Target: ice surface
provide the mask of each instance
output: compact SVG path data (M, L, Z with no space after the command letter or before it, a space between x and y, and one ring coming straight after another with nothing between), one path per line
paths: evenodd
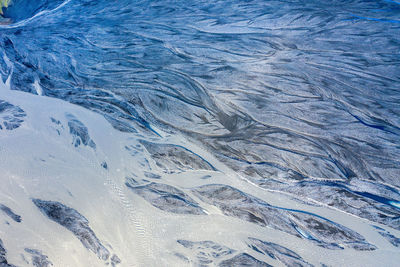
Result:
M287 266L300 266L309 267L314 266L301 259L303 258L293 251L275 243L267 242L254 238L249 238L250 242L249 247L258 252L269 256L274 259L278 260Z
M140 143L144 145L146 149L150 154L152 158L156 161L157 166L161 168L165 173L170 173L178 171L193 170L215 170L215 168L208 162L202 158L191 151L181 146L174 145L168 144L158 144L145 141L141 139Z
M392 245L396 247L400 247L400 238L397 237L392 234L388 231L384 229L377 226L373 226L378 230L378 233L389 241Z
M21 216L15 213L8 207L2 204L0 204L0 210L7 215L16 222L20 223L22 221Z
M31 255L32 265L36 267L49 267L54 265L49 261L47 256L42 254L42 252L38 250L34 249L26 248L25 251Z
M24 120L23 118L26 116L26 113L19 107L2 100L0 100L0 130L6 129L7 130L12 130L17 128L21 125Z
M6 251L3 245L3 243L1 239L0 240L0 266L3 267L16 267L13 265L8 263L6 257L7 252Z
M221 258L225 258L229 255L231 255L236 251L224 246L220 245L212 241L201 241L195 242L187 240L178 240L177 242L184 247L194 251L195 255L194 259L190 259L192 265L199 266L211 266L216 264Z
M224 214L235 217L257 224L261 226L265 226L289 233L298 237L307 239L316 243L320 246L330 249L343 248L343 246L350 247L359 250L376 250L375 246L366 242L364 238L356 232L339 224L333 222L311 213L303 212L299 210L286 209L278 207L272 206L265 202L227 185L213 184L211 185L206 185L195 189L192 191L204 201L221 209Z
M219 265L220 267L237 266L245 266L264 267L273 266L271 265L270 265L257 259L246 253L242 253L230 259L222 261Z
M351 183L346 183L339 181L329 182L331 181L302 181L299 182L283 184L269 183L267 187L289 192L298 197L304 200L311 199L339 209L369 220L373 222L378 222L392 227L396 229L400 229L400 209L390 204L390 199L399 199L398 189L389 187L383 188L383 186L370 182L358 183L356 186Z
M1 265L31 266L37 262L59 266L233 266L237 265L266 266L296 265L311 266L396 266L399 261L400 204L400 122L399 5L394 1L377 0L319 1L194 1L18 0L4 12L7 18L0 23L0 211Z
M96 150L96 145L90 137L87 127L74 116L74 115L70 114L66 114L66 116L68 120L68 125L70 134L74 137L73 143L75 147L77 147L82 144L86 146L89 146Z
M388 229L383 224L380 231L371 226L369 222L322 206L311 206L285 195L266 191L245 181L208 152L180 137L162 137L152 138L146 142L158 145L162 144L173 151L177 145L194 157L189 168L185 169L175 162L182 162L187 155L169 153L165 160L175 172L165 172L156 164L157 158L143 145L143 136L130 133L122 133L112 127L104 117L70 104L62 103L46 97L34 96L6 90L0 92L2 99L24 110L27 115L24 122L27 127L20 127L11 132L3 131L1 136L2 144L0 152L3 184L0 196L1 203L22 219L21 223L1 224L2 239L7 246L7 262L22 266L32 266L32 256L51 262L55 266L100 266L106 264L118 266L152 266L161 261L163 265L217 265L228 266L246 264L264 266L291 263L318 265L322 262L333 265L339 257L355 266L381 262L389 264L397 247L392 244L398 234L395 229ZM346 184L348 190L360 190L383 196L387 199L395 199L398 192L390 187L375 186L368 182ZM68 124L72 118L65 113L73 114L79 130L74 137L82 141L79 147L71 146L71 136ZM92 140L96 145L96 149L83 145L82 140ZM159 167L162 174L155 179L146 177L146 172L158 175ZM44 257L27 253L26 248L38 251ZM1 212L7 219L11 213L4 207ZM362 257L354 258L355 253L365 253ZM107 162L107 170L101 165ZM211 165L219 171L206 167ZM27 156L21 160L21 153ZM147 159L148 165L142 165ZM20 255L25 255L26 261Z
M32 199L33 203L39 208L41 212L47 216L50 219L64 227L73 233L82 243L86 248L92 251L101 259L105 261L110 257L110 253L101 243L93 231L89 226L88 220L78 212L72 208L68 207L61 203L53 201L48 201L37 199Z
M191 214L200 215L205 213L201 207L190 197L182 191L172 186L164 184L156 183L150 183L146 185L136 186L134 182L130 179L127 179L126 186L134 192L142 197L148 201L154 206L162 210L174 213L181 214Z

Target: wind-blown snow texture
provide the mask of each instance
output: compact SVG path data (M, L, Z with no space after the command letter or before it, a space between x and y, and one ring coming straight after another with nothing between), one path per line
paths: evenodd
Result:
M252 1L230 0L219 1L79 0L14 0L0 21L0 266L223 266L330 266L396 266L400 259L400 4L393 0L303 1Z

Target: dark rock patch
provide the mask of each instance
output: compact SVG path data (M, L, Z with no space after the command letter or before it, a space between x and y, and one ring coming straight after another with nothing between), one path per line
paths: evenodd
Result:
M144 174L147 178L154 179L161 179L161 176L157 174L149 172L146 172L145 170Z
M216 170L211 164L201 157L193 152L181 146L170 144L161 144L140 140L141 144L145 147L155 161L158 167L160 167L164 172L169 173L179 172L189 170Z
M15 213L8 207L2 204L0 204L0 210L16 222L20 223L22 220L21 216L16 214L17 213Z
M182 191L172 186L164 184L158 183L151 183L146 185L136 186L128 179L125 184L129 188L134 192L146 200L155 207L168 212L180 214L188 214L201 215L205 214L205 213L198 203Z
M23 118L27 116L24 110L17 106L15 106L3 100L0 100L0 130L13 130L21 126L22 122L24 121Z
M102 167L107 170L108 170L108 168L107 161L106 163L105 161L101 163L101 167Z
M111 257L111 261L110 259L112 267L114 267L119 264L121 263L121 262L120 258L116 255L115 254Z
M281 262L287 266L312 267L313 265L303 260L302 257L293 251L287 248L282 246L275 243L267 242L254 238L248 238L251 242L248 246L255 251L268 256Z
M226 267L239 266L243 267L247 266L256 267L272 267L272 266L266 263L261 261L246 253L242 253L230 259L220 262L219 266L222 267Z
M110 252L103 245L99 240L93 231L89 226L89 223L87 219L77 211L59 202L53 201L48 201L37 199L32 199L33 203L39 208L41 212L45 215L51 220L55 222L64 227L73 233L81 242L85 247L96 254L98 258L104 261L108 260L110 256Z
M66 116L68 120L68 125L70 133L73 137L73 145L76 147L80 146L81 144L87 146L92 147L90 148L96 149L96 145L92 139L90 137L87 127L73 115L71 114L66 114Z
M33 266L38 267L48 267L53 266L52 261L51 263L48 259L48 256L44 255L43 255L41 251L35 249L25 248L25 251L31 255L32 263Z

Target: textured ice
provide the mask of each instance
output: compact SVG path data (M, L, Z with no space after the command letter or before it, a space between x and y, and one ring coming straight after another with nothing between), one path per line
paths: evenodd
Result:
M53 201L48 201L37 199L32 199L33 203L39 208L41 212L45 215L51 220L59 224L67 229L73 233L81 242L85 247L95 253L97 257L105 261L109 260L110 254L107 248L104 247L97 237L93 231L89 226L88 220L82 215L74 209L70 208L59 202Z
M41 251L34 249L29 248L25 248L25 251L31 255L32 265L36 267L48 267L53 266L53 265L46 255L44 255Z
M12 210L8 207L0 203L0 210L16 222L20 223L22 220L21 216L13 212L13 210Z
M181 245L195 252L195 259L189 259L186 257L193 265L198 266L211 266L215 265L218 260L225 258L230 255L236 252L234 250L222 245L220 245L212 241L197 241L197 242L186 240L178 240L177 242Z
M237 255L230 259L222 261L218 266L222 267L239 266L246 266L251 267L249 266L256 267L270 267L273 265L270 265L257 259L250 255L246 253L242 253Z
M250 242L249 246L255 251L267 255L272 258L278 260L287 266L299 266L309 267L314 266L303 260L302 257L293 251L287 248L282 246L275 243L263 241L255 238L249 238Z
M19 257L26 247L41 251L55 267L65 262L72 265L93 266L104 264L125 266L132 262L140 266L152 266L155 262L162 261L164 265L172 264L179 265L212 266L261 265L290 262L317 265L321 262L334 263L337 256L343 251L347 261L360 249L366 256L365 261L376 262L372 255L379 255L379 260L385 262L384 256L398 249L383 238L375 241L371 237L382 234L359 218L320 206L307 206L288 196L282 201L283 195L276 193L272 194L238 178L225 166L210 155L193 145L186 147L191 151L202 151L199 157L210 160L218 171L191 169L172 173L164 172L155 179L146 177L146 173L159 174L156 164L141 165L146 159L153 160L144 145L136 146L143 137L119 132L111 127L104 118L70 105L59 108L59 103L53 106L52 99L35 96L23 96L17 104L33 115L27 121L30 127L20 129L24 134L19 136L7 135L1 152L7 155L0 163L3 170L9 170L6 174L2 173L2 195L9 197L16 192L21 203L14 212L21 216L24 222L2 226L10 253L7 260L20 266L26 265ZM66 112L72 115L86 127L92 141L96 143L96 151L71 148L71 137L68 130L68 119L64 116ZM376 186L370 182L346 183L348 190L358 190L396 200L397 191L390 187ZM32 97L54 109L52 115L42 112L41 108L44 104L30 103ZM33 155L26 161L18 162L18 149L23 149ZM65 242L67 233L58 227L63 227L73 233L67 247L58 247ZM24 204L32 198L46 218L39 211ZM76 209L67 206L61 202L45 200L52 197L70 202ZM59 251L69 248L74 257L63 256ZM179 144L180 139L170 139L165 144ZM15 234L21 242L21 247L13 242ZM15 181L22 185L31 185L22 191ZM399 234L394 230L385 230L395 237ZM41 217L43 226L36 228L37 222ZM29 168L30 175L26 177L23 168ZM152 143L161 144L163 138L159 138ZM100 165L107 161L107 171ZM156 207L149 212L149 205ZM25 234L36 231L35 235ZM31 137L38 141L32 143ZM4 204L11 201L1 200Z
M332 249L343 248L343 246L353 248L357 250L376 250L375 246L366 242L364 237L350 229L316 215L298 210L286 209L270 205L267 203L230 186L218 184L206 185L193 189L193 193L197 195L204 202L217 206L226 215L235 217L263 226L269 227L312 241L325 248Z
M44 12L49 11L55 8L64 2L63 0L56 0L48 2L49 1L37 0L33 1L25 0L13 0L8 8L4 10L4 16L10 18L14 22L15 22L31 18L36 14L40 12Z
M373 227L376 229L377 229L378 233L390 242L393 246L398 247L400 247L400 238L397 237L388 231L380 227L376 226Z
M156 161L157 166L161 168L164 172L168 173L172 173L177 171L194 170L215 170L215 168L208 162L202 158L191 151L181 146L174 145L170 144L161 144L153 143L142 140L140 142L144 145L146 149L150 154L152 158Z
M90 148L96 149L96 145L92 139L90 137L87 127L74 116L74 115L70 114L66 114L66 116L68 120L68 125L70 134L73 136L73 145L76 147L80 146L81 144L87 146L92 147Z
M152 179L160 179L161 177L161 176L155 173L150 172L146 172L145 170L144 175L146 177Z
M101 164L101 168L102 167L107 170L108 169L108 165L107 162L102 162Z
M21 126L22 122L24 121L24 117L26 117L26 113L19 107L11 104L3 100L0 100L0 130L12 130L17 128Z
M192 199L192 198L182 191L172 186L166 184L156 183L151 183L144 185L137 186L135 182L128 178L125 185L134 192L142 197L149 202L154 206L162 210L174 213L181 214L191 214L200 215L205 213L198 203Z
M16 267L13 265L8 263L7 259L6 258L7 251L6 250L4 247L2 240L0 238L0 266L3 267Z
M121 261L118 256L114 254L111 258L110 260L111 262L112 267L114 267L121 263Z
M355 185L351 183L346 183L339 181L334 182L326 181L302 181L298 182L285 184L269 183L266 187L278 189L292 193L296 196L304 200L311 199L339 209L369 220L373 222L378 222L392 227L396 229L400 229L400 210L389 203L390 199L399 199L400 197L397 189L388 190L385 188L380 188L374 183L369 182L365 185L359 183ZM355 191L360 189L365 191Z
M400 122L399 3L391 0L303 1L244 1L98 0L14 0L0 21L0 202L12 209L1 209L0 213L9 223L0 224L1 238L7 248L7 260L18 266L28 265L20 256L26 254L25 248L33 248L48 256L54 266L99 266L105 264L127 266L170 266L189 265L198 262L197 251L206 251L207 261L212 259L212 247L206 248L208 242L236 251L212 261L209 265L311 264L317 266L323 262L331 266L394 266L400 261L398 250L400 232L400 160ZM59 209L65 211L93 243L77 238L32 207L31 198L60 201ZM107 262L99 258L98 247L107 249ZM177 244L176 239L193 243L193 249ZM248 246L257 242L257 252ZM20 224L10 218L23 218ZM71 210L61 202L76 208Z

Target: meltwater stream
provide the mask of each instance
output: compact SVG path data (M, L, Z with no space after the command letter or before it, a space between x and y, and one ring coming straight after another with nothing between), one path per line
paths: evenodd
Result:
M0 169L0 265L11 266L157 266L266 266L270 265L307 266L325 264L335 266L398 265L400 243L400 2L392 0L249 1L235 0L214 1L126 0L13 0L0 19Z

